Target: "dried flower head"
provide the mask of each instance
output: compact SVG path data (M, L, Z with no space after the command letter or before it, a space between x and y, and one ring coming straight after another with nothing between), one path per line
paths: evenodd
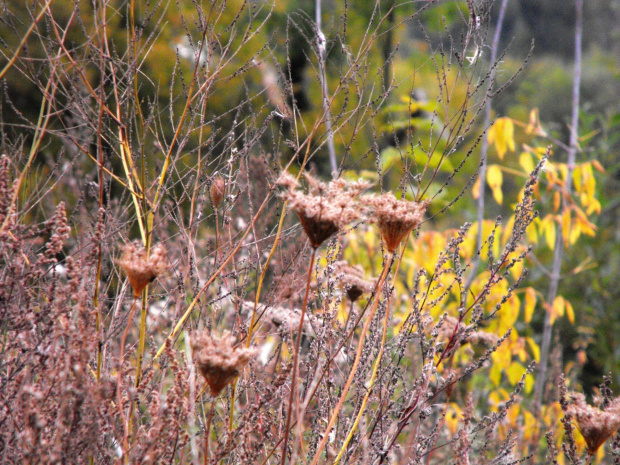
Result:
M305 176L309 185L310 194L305 194L297 189L298 183L294 176L284 172L278 180L278 184L286 188L281 196L289 203L291 208L296 212L313 248L318 248L323 242L343 228L349 223L361 217L356 198L364 190L370 185L362 181L349 183L341 179L337 179L327 184L322 183L308 175Z
M589 455L595 455L600 446L610 437L611 437L620 426L620 397L615 399L603 410L591 406L586 403L584 395L580 393L573 393L570 395L571 403L567 408L566 413L575 419L579 430L586 442Z
M366 280L364 276L364 269L359 265L352 266L346 261L342 260L335 263L334 264L336 271L341 277L341 281L345 288L348 298L353 302L354 302L365 293L371 292L374 287L374 282Z
M139 297L143 289L157 277L166 271L167 265L167 251L162 244L155 245L151 250L150 256L148 256L146 250L138 240L124 246L121 259L116 261L126 275L134 291L134 297Z
M225 180L221 176L217 175L213 180L210 187L210 193L213 203L215 209L219 208L219 206L224 198L226 185Z
M378 226L383 239L389 252L394 253L402 240L415 228L422 222L424 214L429 201L421 202L414 202L396 198L393 194L388 192L379 196L369 197L365 200L366 205L372 210L371 218Z
M195 334L192 344L193 357L198 369L206 381L210 388L213 395L216 396L239 375L244 367L258 351L254 348L238 347L234 348L234 337L228 332L224 332L221 338L208 335L206 332Z

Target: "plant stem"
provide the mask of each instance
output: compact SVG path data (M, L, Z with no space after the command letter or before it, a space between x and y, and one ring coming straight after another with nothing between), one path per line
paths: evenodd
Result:
M571 129L569 148L567 160L567 171L562 199L563 207L568 209L572 190L572 180L576 157L578 141L578 132L580 97L581 60L583 19L583 0L575 0L576 13L575 36L575 60L573 82ZM539 412L544 396L545 386L552 332L552 326L549 312L545 312L538 379L536 381L534 401L534 410ZM561 227L557 227L556 237L550 283L547 296L547 304L552 305L557 295L558 287L561 276L561 270L563 255L564 238Z
M127 336L132 323L137 301L137 297L135 295L129 314L127 325L123 333L121 341L119 354L117 380L117 401L120 414L123 425L124 432L123 441L123 455L127 454L128 450L128 444L129 426L125 416L122 400L122 388L121 390L123 369L124 349ZM127 460L128 456L125 456L125 460Z
M211 401L211 405L209 411L207 419L207 423L205 429L205 446L204 465L208 465L209 459L209 436L212 422L212 418L214 409L215 401L216 399L213 397Z
M465 286L465 295L476 277L480 261L480 257L483 240L483 227L485 204L485 181L487 169L488 134L485 132L484 139L481 146L480 158L481 160L478 180L479 186L479 190L477 210L477 222L478 228L476 240L476 247L477 253L472 264L469 278ZM492 44L490 61L492 66L489 77L489 84L487 92L487 99L485 107L484 118L482 126L486 132L490 125L492 108L492 97L489 96L493 90L497 68L495 65L499 45L499 41L504 20L506 7L509 0L502 0Z
M321 28L322 21L321 14L321 0L315 0L315 13L317 32L317 38L319 79L322 95L322 100L325 117L324 119L327 133L327 143L329 155L330 165L334 178L337 176L338 168L334 143L333 138L333 132L331 120L331 115L326 73L325 64L326 40Z
M311 280L317 249L313 248L309 264L305 294L301 314L294 354L293 367L288 410L282 450L282 459L281 464L284 465L286 461L287 454L286 454L290 428L293 406L295 396L297 372L298 371L299 355L301 339L303 331L303 327L304 319L307 307L309 292ZM298 405L299 400L298 398L296 404Z

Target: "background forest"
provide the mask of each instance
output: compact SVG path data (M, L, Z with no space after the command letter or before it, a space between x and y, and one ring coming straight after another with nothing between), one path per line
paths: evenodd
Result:
M620 463L620 388L620 246L620 0L516 0L418 1L254 0L178 1L0 0L0 462L5 463L390 463L399 464Z

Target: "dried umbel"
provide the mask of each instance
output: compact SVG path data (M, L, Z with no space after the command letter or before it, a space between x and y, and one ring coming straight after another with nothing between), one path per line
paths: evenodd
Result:
M291 208L296 212L312 247L316 249L327 239L361 216L359 207L356 199L362 191L368 188L368 184L364 182L358 182L348 183L341 179L337 179L327 184L321 183L310 176L306 175L309 186L310 194L305 194L297 189L298 183L294 176L284 172L278 180L278 184L287 188L281 195L289 203Z
M600 446L610 437L611 437L620 426L620 397L615 399L603 410L591 406L586 403L584 395L580 393L572 393L570 396L571 402L565 413L575 419L578 428L587 443L588 454L595 455Z
M222 177L218 175L213 180L211 184L210 190L210 194L212 199L214 208L217 209L221 203L224 197L226 185L225 181Z
M162 244L155 245L151 250L150 256L148 256L146 250L137 240L124 246L122 256L117 262L127 277L134 291L134 297L139 297L143 289L157 277L166 271L167 267L167 251Z
M206 332L195 334L192 344L193 357L197 367L211 389L212 395L216 396L228 385L232 383L239 375L246 364L257 354L256 348L234 347L234 337L228 332L224 332L221 338L208 335Z
M371 209L371 217L372 221L376 222L386 246L387 250L391 253L395 252L402 240L414 229L422 222L428 202L418 202L408 201L403 199L399 200L391 193L386 193L379 196L370 197L365 200L365 205Z
M371 292L374 287L374 283L365 279L363 268L359 265L353 266L343 260L335 263L334 264L337 273L342 276L341 281L345 288L348 298L353 302L354 302L365 293Z

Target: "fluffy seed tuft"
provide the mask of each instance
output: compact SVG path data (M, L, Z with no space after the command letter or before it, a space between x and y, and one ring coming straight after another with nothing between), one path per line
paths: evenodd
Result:
M620 397L613 400L604 410L588 405L585 400L585 396L580 393L574 393L570 395L571 403L568 407L566 413L574 418L578 428L586 442L589 455L595 455L600 446L610 437L611 437L620 426Z
M367 189L369 185L363 181L348 183L341 179L337 179L327 184L322 183L308 175L305 176L309 186L309 194L304 193L297 189L298 183L294 176L284 172L278 180L278 184L286 189L281 195L289 204L298 216L312 247L316 249L326 240L350 223L361 216L356 199L363 190Z
M167 252L165 247L161 244L154 246L149 257L146 250L139 241L135 241L124 246L121 259L116 261L126 275L134 291L134 297L139 297L143 289L156 278L167 270Z
M205 332L195 334L192 343L193 357L198 369L211 389L212 395L217 396L225 387L233 382L239 375L244 367L257 354L257 349L253 348L238 347L234 348L234 337L228 332L224 332L221 338L214 336L210 336Z
M387 250L391 253L395 252L402 240L414 229L422 222L426 209L428 205L428 201L422 202L414 202L396 198L393 194L388 192L379 196L369 197L365 199L366 206L370 208L372 221L377 223L381 234L386 246Z

